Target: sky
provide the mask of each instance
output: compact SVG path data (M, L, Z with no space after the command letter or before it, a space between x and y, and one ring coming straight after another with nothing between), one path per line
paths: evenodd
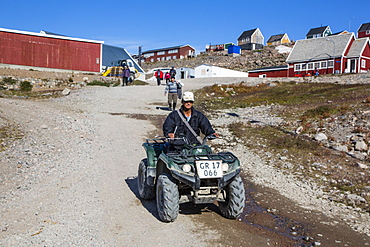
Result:
M213 44L233 43L237 44L237 39L244 31L259 28L263 34L265 43L273 35L287 33L291 40L304 39L308 31L313 28L329 25L333 33L345 30L353 32L357 31L361 24L370 22L370 0L337 0L285 1L263 0L254 1L244 0L225 1L217 0L159 0L155 1L145 0L122 1L72 0L20 0L10 1L0 0L0 28L12 29L21 31L38 32L43 30L72 37L102 41L106 44L123 48L132 54L138 54L138 47L142 45L142 51L189 44L196 49L197 54L205 50L206 45Z

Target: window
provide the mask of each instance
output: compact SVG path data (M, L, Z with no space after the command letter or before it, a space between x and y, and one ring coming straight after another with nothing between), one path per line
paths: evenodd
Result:
M302 70L306 70L307 68L307 64L302 64L301 68Z
M370 34L370 30L367 30L366 33L366 35L369 35Z
M161 51L157 52L157 55L164 55L165 53L165 51Z
M315 62L314 64L314 68L315 70L320 68L320 63L319 62Z
M313 68L313 63L308 63L307 65L307 69L310 70L314 69Z
M153 58L149 61L154 62L154 58Z
M361 66L362 68L366 68L366 61L367 60L363 59L361 61Z
M146 58L154 56L154 53L146 53L148 54L144 54L145 59Z
M178 49L172 49L174 50L169 50L168 52L169 54L178 53Z
M326 61L322 61L321 64L321 68L326 68L327 66L327 62Z
M171 60L171 56L167 56L169 57L166 57L166 60Z
M300 71L301 67L301 65L299 64L295 64L295 71Z
M328 68L332 68L333 66L333 61L331 60L329 60L327 64L328 64Z
M176 59L177 57L178 56L173 56L173 59Z

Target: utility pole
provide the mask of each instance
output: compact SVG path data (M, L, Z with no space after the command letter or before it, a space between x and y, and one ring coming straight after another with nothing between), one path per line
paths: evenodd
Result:
M355 18L356 17L352 17L351 19L350 17L349 24L349 28L348 32L350 32L351 26L351 20Z
M138 49L138 62L141 67L142 52L142 46L139 46Z

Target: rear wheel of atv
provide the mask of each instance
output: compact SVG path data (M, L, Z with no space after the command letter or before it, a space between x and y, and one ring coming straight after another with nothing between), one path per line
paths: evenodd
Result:
M142 160L141 161L138 168L138 189L140 197L145 200L149 200L154 199L155 195L155 187L147 184L147 171L148 163L147 165L147 160L146 158Z
M156 199L157 209L160 220L167 222L172 222L177 218L179 210L179 195L178 186L171 180L171 176L167 174L163 174L158 177L156 191Z
M245 191L244 187L243 182L240 176L238 174L233 180L224 190L225 196L225 202L219 202L219 207L221 212L224 217L229 218L237 218L243 211L245 203Z

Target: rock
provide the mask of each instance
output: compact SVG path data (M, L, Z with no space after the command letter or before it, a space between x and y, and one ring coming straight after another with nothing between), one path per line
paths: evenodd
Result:
M370 167L368 165L364 164L358 162L356 165L361 168L363 169L367 169Z
M366 143L362 140L358 141L356 141L355 146L355 150L360 151L367 151L368 149L368 147Z
M303 129L302 125L301 127L300 125L295 131L295 133L299 135L302 131Z
M365 160L367 156L367 153L361 152L353 152L351 155L360 160Z
M342 145L336 144L338 145L333 145L332 148L337 151L344 152L348 153L346 152L348 152L348 147L346 145Z
M62 95L66 96L69 95L71 90L67 88L66 88L62 91Z
M321 141L319 142L327 140L329 138L323 133L319 133L315 135L314 138L316 141Z
M40 128L43 129L48 129L48 126L46 125L41 125Z

